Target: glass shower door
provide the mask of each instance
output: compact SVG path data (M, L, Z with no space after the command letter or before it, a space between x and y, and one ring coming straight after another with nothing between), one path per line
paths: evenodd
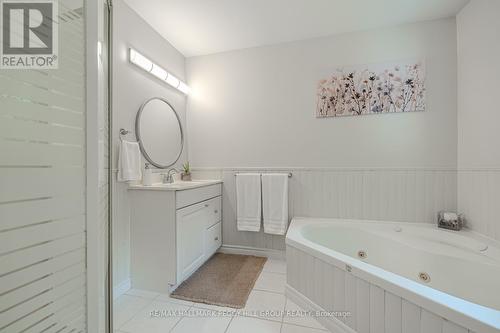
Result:
M29 7L19 7L19 2L2 0L3 20L3 38L2 58L11 46L19 53L28 48L49 46L56 55L44 60L56 62L56 66L47 68L34 66L21 68L3 66L0 70L0 332L87 332L87 235L88 223L87 219L86 110L85 12L83 0L35 1L22 1ZM105 247L108 214L107 193L107 145L103 143L100 153L102 157L99 193L99 225ZM104 108L101 125L103 142L107 141L107 108ZM105 253L102 253L102 274L106 274ZM29 33L29 45L26 41L28 37L23 37L23 33ZM52 3L52 8L39 3ZM106 308L104 297L102 307Z

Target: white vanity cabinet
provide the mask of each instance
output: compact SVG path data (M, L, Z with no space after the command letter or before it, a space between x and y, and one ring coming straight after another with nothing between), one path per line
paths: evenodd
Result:
M177 210L176 219L177 247L177 282L182 281L188 277L209 258L221 246L220 217L216 215L220 210L221 204L220 195L218 197Z
M221 186L220 181L201 181L152 186L130 186L131 226L130 230L131 246L131 283L133 288L162 292L169 292L187 278L217 251L222 244L221 225Z

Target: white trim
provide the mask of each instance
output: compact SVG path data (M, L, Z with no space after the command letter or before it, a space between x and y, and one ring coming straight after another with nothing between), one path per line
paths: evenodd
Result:
M115 300L120 296L124 294L131 289L131 280L130 278L123 281L117 285L113 286L113 300Z
M279 250L260 248L248 247L242 246L226 245L222 245L218 252L222 253L233 254L252 255L257 256L268 257L268 258L284 260L285 258L285 250Z
M86 227L87 243L86 241L87 265L87 319L86 324L88 332L99 332L99 297L100 283L104 283L104 281L99 281L98 248L99 189L98 178L98 139L99 135L98 122L98 59L97 55L98 41L98 1L85 1L85 39L86 85Z
M285 289L285 296L295 303L301 308L307 311L316 312L326 312L326 310L317 305L288 284L286 284ZM338 333L357 333L338 319L334 317L320 316L322 317L315 317L315 319L331 332Z

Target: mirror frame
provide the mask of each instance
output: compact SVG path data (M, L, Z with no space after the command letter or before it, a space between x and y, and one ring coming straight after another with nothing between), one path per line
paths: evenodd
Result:
M184 143L184 134L182 124L179 116L177 112L173 106L169 102L163 98L159 97L152 97L144 102L139 109L136 116L135 125L135 130L136 138L140 148L141 152L147 161L154 166L161 169L165 169L175 164L179 159L183 151ZM171 164L167 165L163 165L155 162L151 158L146 151L141 139L140 126L140 121L143 111L147 104L154 100L159 100L167 104L172 110L176 117L179 126L181 138L180 149L178 154L175 160Z

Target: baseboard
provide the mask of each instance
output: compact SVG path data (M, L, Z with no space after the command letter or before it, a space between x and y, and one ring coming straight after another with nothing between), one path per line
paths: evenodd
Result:
M318 311L321 312L325 312L327 311L316 304L292 287L286 283L285 292L286 296L294 302L300 307L305 310L314 312ZM334 317L328 317L325 316L321 317L316 317L315 319L331 332L336 333L358 333L352 329L345 324L340 320Z
M268 258L284 260L285 258L285 250L279 250L260 248L247 247L241 246L227 245L223 245L217 252L232 254L237 254L250 255L268 257Z
M113 286L113 300L115 300L120 296L124 294L129 290L131 289L131 281L130 279L126 279L117 285Z

